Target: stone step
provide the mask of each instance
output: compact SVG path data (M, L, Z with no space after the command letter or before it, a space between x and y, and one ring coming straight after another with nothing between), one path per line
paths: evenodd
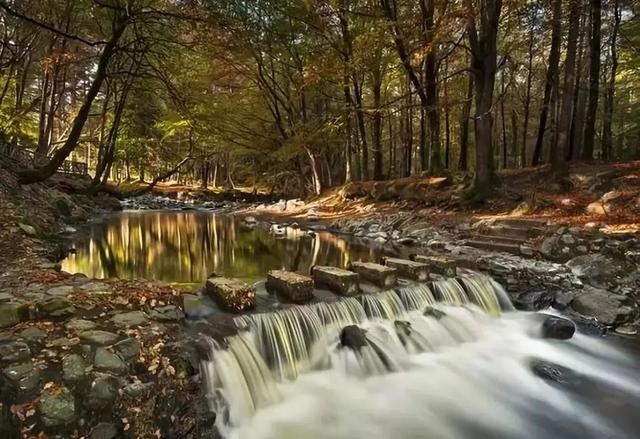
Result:
M509 236L493 235L482 234L473 236L473 239L479 241L495 242L507 244L515 244L519 245L522 244L528 240L528 238Z
M265 286L268 291L273 294L277 294L288 301L296 303L303 303L312 299L313 295L314 283L311 277L287 271L279 270L273 270L268 272Z
M527 239L538 236L545 232L545 228L529 227L519 227L504 225L495 225L487 228L483 230L483 234L487 235L496 236L503 236L520 238Z
M205 293L210 297L222 308L231 312L241 312L254 307L255 303L256 293L255 287L238 279L219 277L212 277L207 280L205 286Z
M359 286L360 275L354 272L334 267L326 266L315 266L311 268L311 273L317 287L325 287L337 294L347 296L351 296L356 294L360 291Z
M396 258L384 258L383 261L386 266L396 269L400 276L420 281L428 280L428 268L426 264L409 260Z
M497 242L474 240L469 240L465 242L467 246L490 251L512 253L510 254L521 255L520 245L516 244L501 243Z
M500 224L520 228L532 228L530 227L538 228L542 228L547 226L548 220L543 218L506 218L502 219L496 219L494 224Z
M358 261L350 264L348 268L352 271L357 273L364 279L382 288L389 288L394 286L397 281L397 269L374 263Z
M414 255L410 258L416 262L427 264L429 271L435 273L445 276L450 277L455 277L457 273L457 269L455 260L449 258L438 256Z

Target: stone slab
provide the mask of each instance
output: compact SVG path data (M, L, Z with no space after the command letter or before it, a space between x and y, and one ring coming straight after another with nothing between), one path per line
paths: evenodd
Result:
M255 304L256 295L256 291L255 287L238 279L219 277L212 277L207 280L205 288L205 293L210 297L222 308L231 312L241 312L253 308Z
M360 275L354 272L334 267L326 266L314 266L311 271L316 286L327 288L335 293L345 296L349 296L357 294L359 291L359 285Z
M451 277L455 277L457 274L457 269L455 260L448 258L439 256L435 256L415 255L412 259L416 262L427 264L428 268L430 272L439 274L444 276Z
M399 276L420 281L425 281L428 277L428 266L424 263L408 260L396 258L384 258L384 264L389 267L394 268L398 271Z
M356 272L364 279L382 288L389 288L394 286L397 281L397 269L374 263L368 262L357 261L351 263L349 266L349 270Z
M290 302L301 303L309 301L313 298L313 293L314 283L311 277L306 276L292 272L280 270L271 270L267 276L266 287L269 292L278 294Z

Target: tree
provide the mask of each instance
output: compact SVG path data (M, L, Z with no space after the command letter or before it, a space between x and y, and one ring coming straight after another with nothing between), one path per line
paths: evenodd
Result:
M582 159L589 161L593 159L595 136L595 129L598 106L599 94L600 71L601 41L601 0L590 0L591 28L590 53L589 84L589 89L587 111L584 132L584 144L582 152Z

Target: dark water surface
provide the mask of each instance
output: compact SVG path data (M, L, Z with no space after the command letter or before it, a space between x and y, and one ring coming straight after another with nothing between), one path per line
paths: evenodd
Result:
M331 265L344 267L352 260L376 260L383 254L383 249L355 242L328 232L308 232L288 227L275 231L265 226L248 227L240 218L231 215L200 211L125 211L102 219L91 225L88 233L74 242L76 252L63 261L63 270L73 273L82 273L95 278L143 278L175 283L202 283L212 271L219 275L241 278L250 281L265 279L267 271L274 269L285 269L307 273L312 265Z

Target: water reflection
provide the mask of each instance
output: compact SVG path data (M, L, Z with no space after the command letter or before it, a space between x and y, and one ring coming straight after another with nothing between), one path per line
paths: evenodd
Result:
M264 278L269 269L282 269L305 272L313 265L326 264L345 267L350 260L374 260L380 257L382 250L350 242L329 233L308 234L301 230L286 228L274 232L263 228L249 228L233 216L196 211L179 212L165 211L130 211L111 216L91 226L88 238L75 243L77 253L63 261L63 270L73 273L82 273L95 278L117 277L122 278L141 278L180 283L198 283L204 281L209 273L242 278L252 281Z

